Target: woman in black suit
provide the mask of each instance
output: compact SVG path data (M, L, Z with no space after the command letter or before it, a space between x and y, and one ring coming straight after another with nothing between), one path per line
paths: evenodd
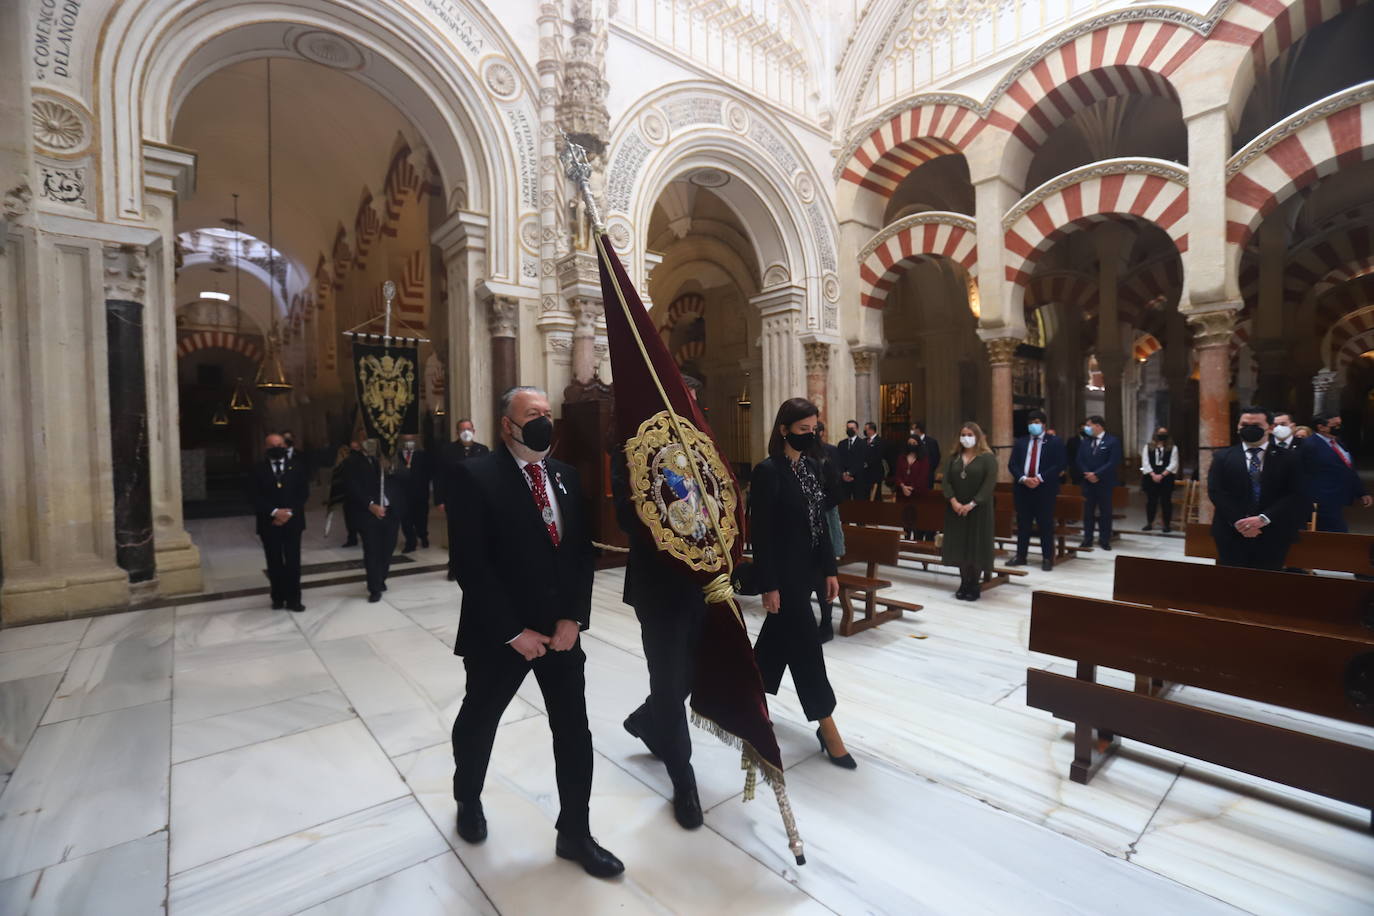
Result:
M818 408L807 399L795 398L782 403L769 442L769 457L754 468L750 488L750 526L754 564L767 616L755 646L755 656L767 692L776 695L785 669L791 668L794 685L807 718L818 722L817 738L832 763L852 770L857 765L845 748L832 717L836 701L826 673L818 625L811 609L810 596L824 580L824 593L832 602L838 594L837 568L826 515L827 502L815 428L818 421Z

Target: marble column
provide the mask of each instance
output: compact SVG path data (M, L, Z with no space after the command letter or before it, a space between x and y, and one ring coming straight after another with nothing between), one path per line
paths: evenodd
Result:
M1327 369L1323 369L1314 375L1312 380L1313 400L1313 413L1319 413L1334 408L1338 400L1333 394L1338 376L1337 372Z
M450 441L456 440L456 422L464 418L472 419L478 430L494 430L491 348L483 342L489 331L488 318L477 305L476 285L486 277L488 221L486 215L460 210L451 214L431 235L431 242L440 249L447 277L448 339L448 408Z
M491 295L487 300L491 341L492 379L492 394L495 399L509 389L520 384L517 348L519 313L518 299L503 295Z
M773 288L750 299L750 304L759 310L761 321L762 396L754 411L756 435L768 430L783 400L804 395L806 387L799 334L804 320L805 289L791 284Z
M104 251L107 354L116 562L127 572L131 583L147 582L156 576L149 463L148 420L145 372L143 315L147 270L147 251L140 245L106 245Z
M1286 221L1277 212L1262 223L1257 234L1259 283L1258 296L1250 343L1257 370L1255 402L1272 409L1287 409L1287 371L1292 361L1292 349L1284 335L1283 279L1287 241Z
M1002 337L985 340L991 371L991 393L992 413L990 429L985 430L990 439L989 443L998 457L999 480L1010 479L1003 458L1009 453L1014 440L1013 413L1012 370L1015 351L1022 342L1019 338Z
M803 349L806 377L806 397L820 409L820 421L829 427L828 414L828 381L831 345L828 341L811 340L803 342Z
M1231 444L1230 399L1230 369L1229 346L1236 316L1240 303L1227 303L1209 308L1189 308L1187 319L1194 329L1193 345L1198 354L1199 372L1199 445L1198 471L1200 480L1205 481L1210 467L1213 451ZM1211 503L1204 499L1200 506L1200 521L1210 521Z
M855 372L856 404L855 416L861 426L870 421L878 424L881 418L876 415L879 398L879 381L876 371L882 350L871 346L852 349L851 354Z
M1124 253L1130 244L1129 231L1124 225L1108 222L1094 228L1093 233L1098 259L1098 338L1096 344L1096 355L1104 386L1104 417L1108 429L1126 442L1123 406L1124 375L1126 367L1126 355L1123 351L1121 326L1119 320L1119 275Z

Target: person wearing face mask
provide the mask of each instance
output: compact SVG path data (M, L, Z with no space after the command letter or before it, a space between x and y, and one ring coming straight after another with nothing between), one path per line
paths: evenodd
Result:
M350 443L339 447L331 472L330 487L325 509L332 513L337 508L342 511L347 534L347 538L341 546L345 548L358 546L358 535L362 525L362 519L348 496L350 476L356 464L362 460L361 442L353 439Z
M361 533L369 603L377 603L386 588L386 579L396 545L400 522L407 509L405 488L395 473L395 465L381 454L378 439L368 439L363 442L363 458L355 464L349 479L350 499L362 519Z
M448 505L448 493L452 491L452 482L459 466L464 461L488 454L491 449L476 440L474 425L470 419L464 418L456 423L457 440L446 445L441 452L440 462L433 479L434 502L445 515L449 549L448 576L449 581L457 581L457 566L454 546L457 540L457 527L461 524L462 516L461 507Z
M266 436L264 459L255 466L253 473L253 499L257 533L262 542L265 554L273 609L286 609L297 612L306 609L301 602L300 544L305 525L305 508L309 487L302 463L288 456L283 437L276 433Z
M1112 495L1117 482L1117 469L1122 459L1121 441L1105 431L1105 419L1096 415L1087 418L1082 429L1086 440L1079 448L1077 458L1083 481L1081 487L1084 499L1083 548L1091 548L1094 543L1095 528L1101 549L1111 551L1113 517Z
M842 492L845 499L859 499L862 492L864 476L866 442L859 437L859 424L855 419L851 419L846 422L845 437L837 446L838 454L837 467L840 472Z
M1271 414L1261 407L1246 407L1241 410L1238 428L1241 444L1216 450L1207 479L1208 495L1214 507L1211 531L1217 549L1218 565L1281 571L1289 547L1295 541L1304 510L1298 464L1290 452L1275 447L1269 435Z
M402 437L395 465L395 473L405 491L407 508L405 515L400 520L400 529L404 539L402 553L412 553L417 546L429 548L428 518L430 502L430 485L432 476L429 453L419 448L418 438L413 435L407 434Z
M887 460L887 443L879 436L877 424L869 420L864 426L863 432L864 444L864 464L861 490L862 494L856 498L863 500L883 501L882 485L888 476L885 469Z
M1157 428L1153 441L1143 446L1140 470L1142 477L1142 486L1147 498L1147 521L1142 530L1152 531L1157 510L1161 513L1164 533L1171 531L1173 489L1179 468L1179 458L1177 446L1172 443L1166 426Z
M818 722L817 738L830 763L853 770L858 766L846 749L832 716L837 702L827 675L818 625L810 605L810 595L821 581L828 601L836 599L839 587L822 470L816 458L815 427L819 412L814 402L796 397L781 404L770 434L769 456L752 470L750 489L750 526L754 566L766 616L755 645L755 657L766 692L777 695L784 673L789 670L806 719Z
M1302 476L1308 500L1316 505L1316 527L1318 531L1348 532L1344 508L1356 503L1368 509L1372 502L1355 467L1353 454L1340 440L1342 421L1340 414L1319 413L1313 417L1314 435L1306 439L1298 453L1301 463Z
M1061 475L1067 460L1064 446L1059 438L1049 434L1045 412L1035 409L1027 414L1027 435L1018 438L1014 443L1008 467L1013 483L1013 497L1017 520L1017 550L1007 565L1018 566L1027 564L1032 527L1037 528L1042 557L1042 570L1053 570L1055 551L1055 525L1054 514Z
M1291 415L1285 412L1275 412L1274 417L1274 422L1271 427L1270 435L1275 447L1283 449L1296 449L1300 443L1294 436L1296 426Z
M961 426L958 442L952 451L943 473L942 492L947 502L942 543L942 563L960 568L961 584L954 597L959 600L977 601L981 596L981 574L993 565L995 535L993 503L998 470L996 460L981 428L971 420Z
M533 672L543 697L552 736L560 811L557 821L556 855L576 862L594 877L609 878L624 872L624 865L591 837L589 819L593 753L585 702L585 657L578 638L589 622L596 551L592 543L585 497L575 468L550 458L554 429L547 395L539 389L523 386L506 391L500 398L502 444L489 454L460 462L453 480L452 499L463 508L464 524L457 528L458 581L463 593L455 653L464 658L467 691L453 727L454 781L458 833L467 843L482 843L489 831L480 798L500 718L528 674Z
M903 508L904 535L910 539L918 539L918 534L915 527L916 504L923 493L929 492L932 475L923 445L916 436L909 436L902 452L894 463L893 473L889 483L894 492L895 502Z

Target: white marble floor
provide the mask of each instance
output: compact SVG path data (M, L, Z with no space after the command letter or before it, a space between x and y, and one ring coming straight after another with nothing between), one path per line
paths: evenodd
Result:
M821 757L790 687L773 704L793 802L807 845L808 865L798 868L789 857L770 792L743 804L738 756L704 733L694 733L696 767L707 812L705 828L688 834L671 820L666 774L619 725L647 688L635 617L619 602L621 572L599 573L593 627L586 635L588 701L597 756L592 813L594 833L628 863L623 880L598 882L552 854L556 797L548 731L537 687L528 681L500 727L485 801L492 834L484 846L469 847L454 834L449 730L463 691L462 664L451 653L459 596L439 572L396 578L381 604L368 605L356 584L310 589L303 615L269 611L261 598L240 598L0 631L0 913L199 914L709 913L1350 914L1374 912L1374 839L1363 811L1129 742L1088 787L1068 782L1069 727L1023 704L1026 668L1066 664L1025 650L1031 589L1042 587L1104 597L1110 590L1111 557L1100 552L990 592L975 606L950 599L951 578L913 570L896 573L899 592L927 610L827 647L839 725L861 766L853 773L833 768ZM1180 542L1134 534L1121 541L1128 552L1178 558ZM1374 745L1374 730L1342 727L1353 739ZM746 605L752 627L761 621L756 601Z

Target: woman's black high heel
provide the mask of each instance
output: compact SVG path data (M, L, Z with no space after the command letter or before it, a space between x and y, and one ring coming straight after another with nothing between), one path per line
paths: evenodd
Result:
M842 768L853 770L857 768L857 763L851 755L847 753L841 756L832 755L829 750L822 735L821 729L818 727L816 735L820 744L821 748L831 763Z

